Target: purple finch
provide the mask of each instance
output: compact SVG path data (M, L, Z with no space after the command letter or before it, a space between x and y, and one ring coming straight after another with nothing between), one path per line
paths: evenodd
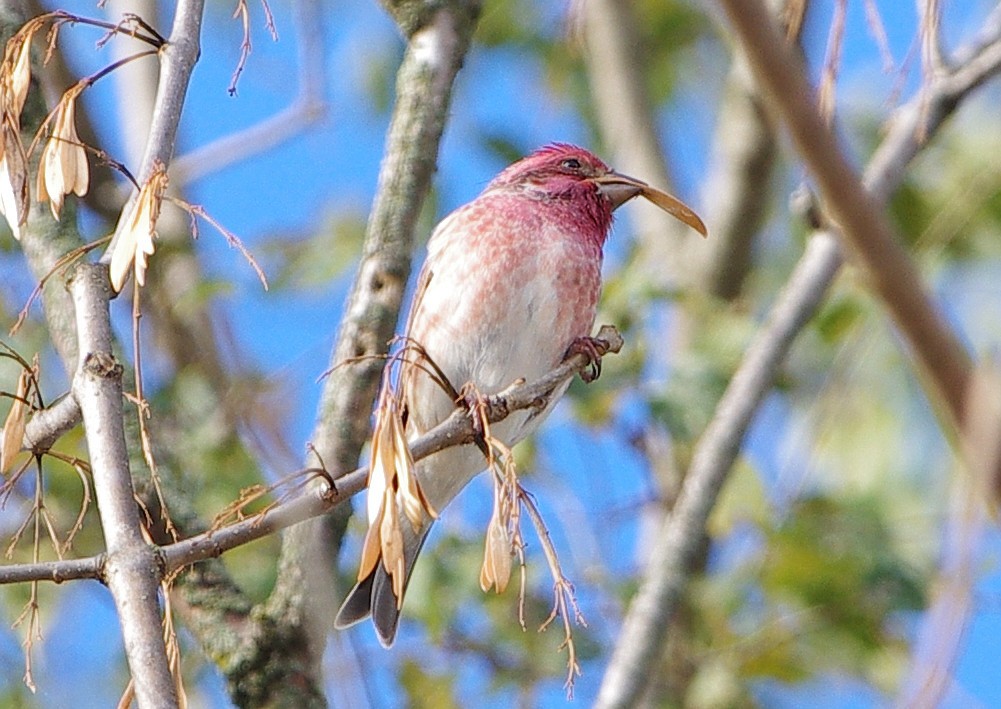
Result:
M401 364L395 399L384 394L375 426L368 497L369 523L358 580L337 614L336 627L344 628L371 615L380 641L388 648L395 638L405 587L434 518L485 465L483 454L472 443L443 450L412 466L403 440L423 435L455 411L457 391L495 394L520 379L534 381L558 365L571 349L595 352L589 339L599 297L603 247L612 225L614 209L640 195L705 235L705 226L696 214L677 199L638 180L616 173L590 152L572 145L554 144L538 150L502 171L476 199L446 217L433 232L408 318L405 339L410 351ZM534 431L566 389L566 384L550 398L545 410L519 410L490 427L490 436L510 447Z

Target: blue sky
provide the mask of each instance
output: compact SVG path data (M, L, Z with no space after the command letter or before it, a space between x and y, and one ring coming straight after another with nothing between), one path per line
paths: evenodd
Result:
M395 26L374 3L350 0L334 4L325 20L328 117L321 125L279 148L205 178L192 186L191 197L252 247L277 234L304 238L330 212L348 207L364 215L374 193L387 118L374 107L365 88L369 61L401 46ZM220 304L255 366L270 375L296 402L289 430L292 449L302 450L309 437L319 390L315 379L325 370L349 276L307 294L263 293L254 275L225 243L205 228L197 246L211 275L235 279L234 289ZM513 53L473 49L456 89L451 119L442 146L436 185L441 214L473 198L502 165L476 148L473 136L485 126L517 126L519 138L529 147L554 140L587 142L587 131L572 107L545 91L536 63ZM239 28L220 7L213 13L183 120L179 155L282 110L295 96L294 34L286 2L274 3L280 41L273 44L262 29L257 6L252 5L255 47L235 98L225 92L239 51ZM41 701L63 706L79 685L94 689L79 700L82 706L108 706L115 696L102 693L101 674L117 651L115 620L109 598L96 584L68 585L41 651ZM1001 577L997 572L998 534L991 528L985 541L977 595L984 600L970 625L947 706L1001 706L1001 686L993 663L1001 633ZM626 506L643 496L644 472L612 442L586 452L559 412L543 438L546 459L555 467L573 471L594 457L619 464L617 485L583 487L589 505L604 497ZM705 109L692 94L683 96L678 109L662 116L666 147L677 168L679 196L700 207L699 181L707 166L712 122L691 120L690 114ZM889 90L896 78L883 75L865 22L862 2L850 2L844 56L842 89L850 102L877 83ZM794 692L763 686L760 699L769 706L865 707L878 705L881 697L855 683L832 681L821 688L808 686ZM766 478L777 479L783 460L776 446L785 411L777 400L767 404L749 437L749 453ZM894 58L900 63L911 48L914 2L881 2L880 7ZM946 38L967 36L988 2L946 2ZM91 70L106 60L92 49L98 34L84 28L66 28L62 36ZM10 634L0 634L0 647L8 681L17 681L20 653ZM600 667L591 666L578 686L578 705L587 705L600 679ZM465 495L468 517L487 515L481 483ZM823 47L829 21L820 15L808 26L807 44ZM107 81L89 97L98 122L112 89ZM74 612L86 607L89 642L81 644ZM545 696L549 705L562 705L559 677ZM626 548L635 536L635 528L624 524L615 531ZM463 81L463 77L486 72L493 78L486 84ZM62 5L80 12L93 12L92 2ZM581 604L598 603L597 594L581 590ZM64 670L68 656L80 677L67 677ZM371 638L357 640L372 655ZM103 131L113 148L113 134Z

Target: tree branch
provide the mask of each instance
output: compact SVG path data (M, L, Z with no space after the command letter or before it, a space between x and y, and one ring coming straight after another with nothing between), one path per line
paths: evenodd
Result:
M83 263L77 269L70 283L78 327L80 359L72 389L82 412L95 492L107 550L103 576L113 596L121 624L126 653L140 708L177 707L177 699L166 655L157 600L162 573L154 550L143 539L129 468L123 420L122 367L113 356L109 304L111 294L107 268Z
M160 62L143 61L127 63L114 72L111 78L115 86L115 103L116 129L125 154L117 156L128 164L131 169L138 169L148 143L160 71ZM156 0L107 0L103 5L107 19L114 24L130 13L154 22L158 16ZM144 46L137 40L123 35L108 43L107 50L114 61L122 60ZM109 217L113 219L121 210L121 200L128 193L122 188L115 171L101 171L115 179L110 193L116 197Z
M81 422L81 411L78 403L72 395L67 395L45 409L33 414L27 425L23 441L23 448L37 452L47 451L61 436L69 431Z
M36 563L15 564L0 566L0 585L38 581L51 581L57 584L67 581L84 579L103 580L106 558L104 553L90 557L70 560L59 560Z
M311 442L319 461L335 478L355 468L369 433L369 419L383 365L380 356L385 353L396 324L410 270L415 227L434 172L440 140L449 111L453 84L466 54L481 4L475 0L407 0L387 6L407 38L407 47L397 77L397 94L376 194L366 232L361 261L344 312L337 341L331 355L330 374L325 380ZM351 509L345 505L337 514L315 523L297 526L283 535L278 580L264 611L267 617L301 629L307 635L311 666L318 668L338 589L332 568Z
M156 95L151 114L149 132L140 166L135 176L140 186L148 179L157 164L169 165L174 152L179 124L192 72L200 54L200 33L205 0L179 0L175 11L172 29L167 44L160 50L160 72ZM103 257L101 262L108 262L124 222L120 221L114 239ZM130 197L129 205L139 196L137 188ZM129 212L127 206L121 214Z
M174 543L161 546L159 552L165 573L169 574L194 563L219 556L227 551L303 521L329 513L335 507L365 488L368 471L364 466L342 476L336 480L332 489L328 485L316 486L301 496L274 505L262 514ZM516 411L528 408L544 409L553 392L590 365L588 357L582 353L573 355L538 380L514 386L484 400L484 412L489 423L497 423ZM106 555L98 555L91 558L0 567L0 584L37 580L64 581L83 578L100 578ZM473 442L475 433L473 422L465 408L457 408L449 418L409 444L415 462L446 448ZM596 337L609 343L608 353L618 353L623 345L622 338L614 327L605 325L599 331Z
M735 46L732 61L717 115L718 123L713 138L713 160L701 194L713 196L706 206L706 220L711 226L712 238L688 250L693 259L705 264L696 274L708 292L721 299L734 300L740 296L746 276L752 266L752 248L765 218L777 151L774 128L765 110L763 99L740 48Z
M324 94L327 81L326 64L322 41L323 15L320 0L301 0L292 7L295 19L298 73L298 94L290 105L276 114L242 130L230 134L181 156L174 160L169 174L175 186L183 186L234 163L246 160L253 155L263 153L302 132L326 115L327 106Z
M634 706L646 684L662 646L668 622L679 603L709 515L757 408L772 384L775 374L799 331L812 316L840 264L837 242L831 234L819 231L808 243L807 248L769 314L767 321L751 343L697 446L674 508L666 518L658 534L644 573L644 580L632 601L602 683L596 705L603 709Z
M878 201L865 191L859 177L849 164L834 133L819 113L800 58L793 52L760 0L720 0L739 37L760 85L768 92L771 104L784 121L797 147L819 187L824 203L867 275L873 289L883 301L913 351L930 399L943 405L953 432L960 430L965 412L964 401L972 367L968 353L925 293L919 273L896 237Z
M670 618L676 610L687 575L695 540L701 538L709 512L739 451L740 442L757 408L740 404L741 396L760 403L785 355L767 352L781 343L768 341L781 333L779 311L781 307L787 322L805 324L844 260L837 242L821 231L814 236L768 318L768 323L753 341L718 406L716 414L699 441L674 512L666 518L650 556L647 574L624 622L624 628L605 673L596 706L603 708L632 706L640 696L663 645L665 623L656 620ZM993 54L1001 51L1001 21L991 23L992 32L956 52L955 57L967 57L967 64L958 64L952 73L938 76L896 113L866 170L864 183L875 199L883 201L902 180L908 163L936 132L967 95L1001 69ZM800 291L793 291L793 282L798 280ZM639 628L637 637L629 631ZM801 274L812 274L808 281Z
M148 137L140 168L136 176L139 183L143 184L158 162L168 166L173 155L184 103L192 72L200 54L200 35L205 0L180 0L175 11L173 26L167 44L161 51L160 75L152 111Z
M368 417L356 413L371 410L383 364L379 356L385 353L395 328L409 272L416 224L435 169L438 148L448 113L453 82L465 56L479 9L479 2L446 2L415 29L409 16L398 21L409 31L407 50L397 76L397 96L375 198L369 220L358 273L348 300L338 339L330 360L331 375L326 378L312 441L320 456L332 470L353 468L370 431ZM441 3L404 2L400 6L437 5Z

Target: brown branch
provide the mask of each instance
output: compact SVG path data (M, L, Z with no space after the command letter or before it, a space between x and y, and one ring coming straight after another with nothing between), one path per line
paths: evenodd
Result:
M217 556L228 550L304 520L324 514L363 489L368 468L359 468L336 479L333 489L317 488L303 496L274 507L264 514L197 537L162 547L166 567L169 573L193 562ZM512 387L499 394L484 398L484 413L489 423L499 422L515 411L527 408L545 408L551 393L589 365L589 358L582 353L569 358L537 381ZM465 409L457 409L449 418L409 445L415 461L449 447L473 442L475 432L473 422ZM615 327L603 326L596 337L609 343L609 352L618 353L622 346L622 340Z
M855 257L864 268L873 289L884 302L911 347L931 400L943 406L949 426L954 432L960 430L964 415L964 401L971 371L970 357L959 340L931 302L922 285L920 274L896 237L879 202L866 192L859 176L848 162L836 136L819 113L800 58L790 48L761 0L720 0L742 44L759 83L768 93L772 107L781 116L820 190L825 208L840 228Z
M806 323L823 293L828 289L843 260L841 250L830 234L816 233L769 316L768 323L753 341L717 408L713 421L699 440L674 513L666 519L650 555L649 570L631 606L604 677L596 707L631 707L643 691L664 640L664 629L678 605L687 576L695 541L701 539L708 515L739 450L739 445L757 407L740 404L740 396L759 401L770 387L784 355L778 352L764 357L769 348L787 348L792 343L778 340L778 308L782 308L788 322ZM968 93L1001 70L1001 4L981 37L955 53L953 73L936 77L889 122L885 136L865 172L865 185L882 202L902 180L908 163L943 124ZM812 274L811 278L798 278L804 272ZM800 283L798 290L791 288L794 280Z

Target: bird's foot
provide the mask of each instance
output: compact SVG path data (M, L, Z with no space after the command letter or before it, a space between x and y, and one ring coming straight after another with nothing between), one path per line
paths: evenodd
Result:
M597 379L601 373L601 357L608 352L610 347L609 342L603 339L589 336L576 337L567 349L563 359L567 359L578 354L583 354L589 359L585 368L581 370L580 375L584 382L589 383Z
M474 441L480 449L486 449L486 440L489 436L488 397L481 393L472 382L468 382L460 388L456 404L468 410L472 423Z

